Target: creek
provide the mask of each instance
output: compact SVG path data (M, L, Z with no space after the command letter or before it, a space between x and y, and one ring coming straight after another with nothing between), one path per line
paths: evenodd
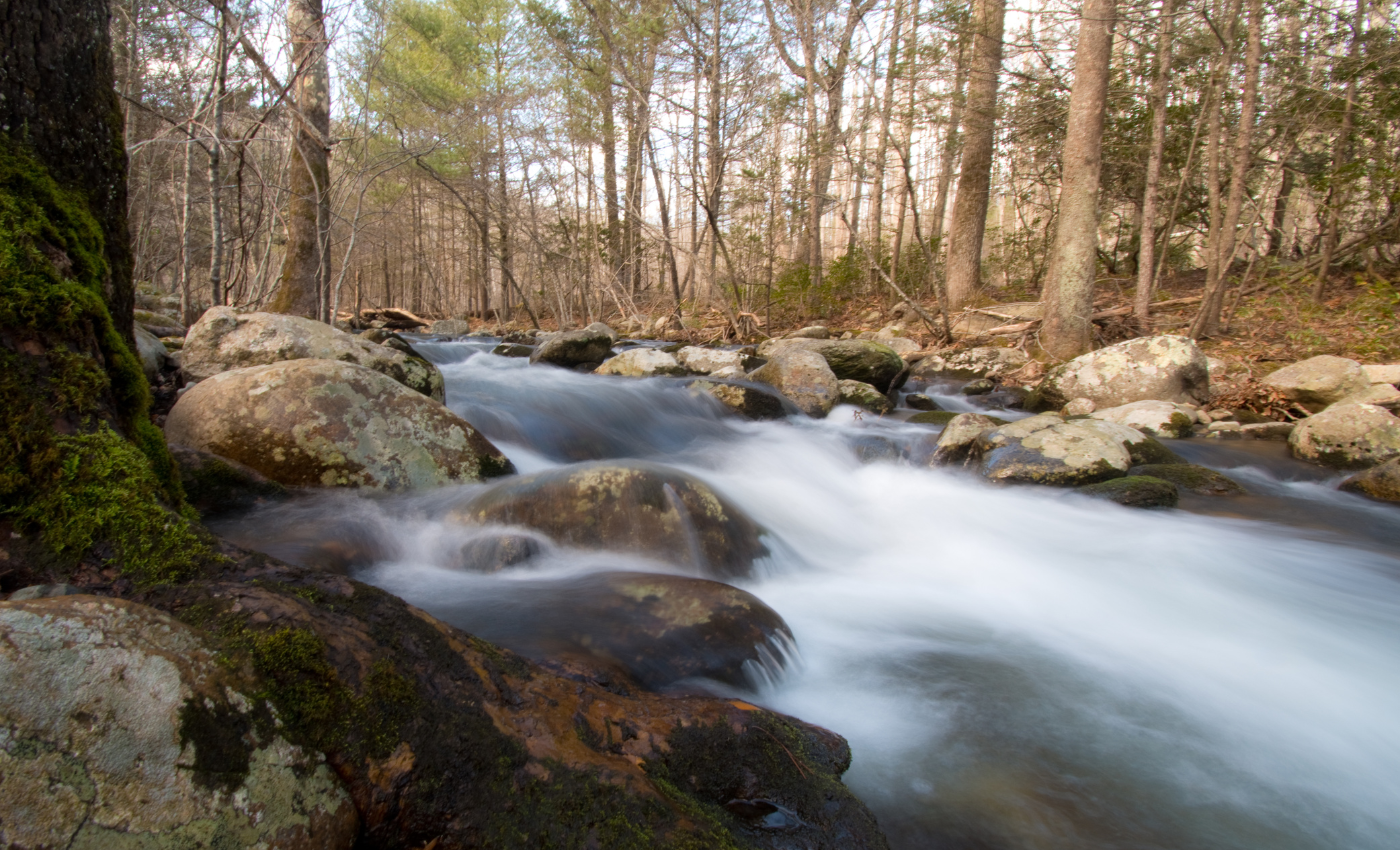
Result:
M874 810L894 847L1041 850L1115 848L1393 849L1400 821L1400 510L1337 491L1337 476L1289 459L1283 443L1172 441L1174 451L1240 480L1250 496L1184 498L1180 510L1137 511L1044 488L991 487L970 475L897 461L926 447L933 429L838 407L827 420L742 421L688 392L680 380L604 378L489 355L495 339L416 343L445 373L448 404L496 443L524 473L589 459L642 458L675 466L705 481L767 528L770 553L753 579L735 582L783 615L798 645L785 670L754 668L749 687L706 685L832 729L849 739L855 759L844 780ZM442 556L466 533L440 517L472 487L388 499L336 492L266 509L225 525L224 534L293 561L327 538L366 542L375 557L355 575L488 640L528 645L528 613L517 590L594 571L658 568L633 556L552 548L521 567L486 576L447 569ZM952 385L927 389L945 409L976 409Z

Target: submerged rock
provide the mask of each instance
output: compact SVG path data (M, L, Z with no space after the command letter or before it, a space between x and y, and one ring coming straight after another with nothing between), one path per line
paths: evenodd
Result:
M1375 465L1400 455L1400 419L1382 408L1367 404L1330 405L1326 410L1297 422L1289 437L1290 448L1296 457L1329 466L1344 469L1356 469Z
M1262 379L1263 383L1274 388L1290 400L1313 412L1317 412L1348 396L1368 390L1372 383L1360 364L1353 360L1331 355L1320 355L1289 365L1270 374Z
M1154 463L1133 466L1129 471L1129 476L1148 476L1171 482L1181 490L1199 495L1219 496L1242 495L1247 491L1237 482L1221 473L1199 465L1187 463Z
M169 448L179 470L184 491L189 504L204 517L230 512L248 510L262 503L287 496L286 488L246 465L210 452L172 443Z
M124 601L86 595L0 604L0 768L0 847L182 847L351 848L359 828L356 807L322 754L288 743L265 706L195 630L154 609Z
M494 347L491 353L499 356L516 358L532 356L535 350L532 346L524 344L511 342L502 342Z
M455 567L472 572L493 573L525 562L544 552L546 548L545 543L536 537L524 534L489 534L470 539L458 549Z
M1359 494L1379 501L1400 502L1400 456L1349 477L1340 484L1340 490Z
M1195 421L1195 412L1190 408L1171 402L1156 400L1144 400L1114 407L1094 410L1088 414L1093 418L1116 423L1135 428L1151 435L1172 438L1190 437Z
M801 412L798 408L773 389L757 387L739 383L725 383L715 380L697 380L689 383L688 388L692 394L709 396L739 415L752 420L773 420L785 418L789 414L797 414Z
M1102 482L1076 487L1074 493L1114 502L1123 506L1143 508L1174 507L1178 504L1179 497L1177 486L1171 482L1162 479L1144 475L1132 475Z
M561 332L543 341L530 356L530 363L546 363L567 368L577 366L599 364L606 358L612 347L614 336L605 332L590 328Z
M442 403L445 397L443 377L436 367L411 353L395 349L343 332L323 323L297 316L271 313L239 313L229 307L212 307L189 330L181 356L181 369L188 378L201 381L231 370L295 360L333 360L359 365L387 376L397 382Z
M838 379L821 355L811 351L796 349L773 353L769 361L748 376L751 380L772 386L809 416L820 418L827 415L840 398L840 388Z
M878 415L886 413L893 409L893 404L888 397L869 384L858 381L846 380L840 380L838 384L840 395L839 403L858 406Z
M646 348L633 348L622 352L604 362L595 370L596 374L630 377L676 376L686 374L674 355L656 349Z
M692 568L701 574L725 578L750 576L755 561L769 554L759 525L703 482L675 469L640 461L600 461L562 467L506 480L476 495L449 514L449 520L463 523L511 525L540 531L560 545L634 553Z
M1133 339L1080 356L1051 370L1027 403L1028 410L1060 409L1074 399L1087 398L1101 409L1146 400L1201 404L1209 401L1209 379L1207 358L1190 338L1164 335Z
M825 360L833 374L839 379L857 380L873 385L882 393L898 388L902 383L901 376L907 376L907 366L897 352L878 342L857 339L847 340L800 339L767 340L759 346L758 355L762 357L773 357L782 352L801 350L815 352Z
M447 408L366 367L329 360L295 360L221 373L201 382L182 395L167 418L165 429L169 442L188 446L234 460L283 485L321 487L344 486L404 491L513 473L513 466L484 436Z

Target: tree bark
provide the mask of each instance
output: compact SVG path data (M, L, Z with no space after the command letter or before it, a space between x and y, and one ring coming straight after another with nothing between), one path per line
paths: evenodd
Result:
M1055 358L1068 359L1090 350L1092 343L1091 317L1098 244L1098 199L1102 157L1102 142L1113 37L1116 20L1115 0L1086 0L1083 4L1062 162L1062 182L1058 222L1043 296L1043 322L1039 345Z
M959 183L954 201L946 266L946 286L949 302L944 308L949 311L960 309L971 301L981 282L981 258L989 200L991 171L995 142L998 81L1002 62L1005 0L977 0L973 24L973 49L963 118L965 127Z
M878 267L881 262L882 231L884 211L885 175L887 165L889 141L902 39L903 17L906 0L895 0L894 19L891 32L886 76L881 104L880 126L875 159L875 172L871 192L869 218L870 243L874 254L868 258L871 264L870 277L872 288L879 278Z
M1340 209L1343 205L1336 187L1340 169L1348 163L1351 157L1351 148L1358 71L1354 68L1347 84L1344 109L1340 128L1333 147L1333 185L1329 187L1327 198L1327 211L1318 270L1312 294L1313 300L1322 301L1339 239L1339 225ZM1354 63L1359 55L1361 40L1366 18L1366 0L1358 0L1348 58Z
M323 319L326 310L329 276L327 242L330 217L329 190L329 132L330 99L326 33L322 0L290 0L286 11L295 74L291 87L291 102L296 106L288 180L290 198L287 216L287 246L279 288L268 308L273 311Z
M1166 110L1169 85L1174 18L1174 0L1164 0L1159 16L1159 34L1157 50L1157 70L1153 88L1151 105L1153 118L1141 211L1134 314L1141 326L1146 327L1149 320L1149 309L1155 282L1155 243L1160 174L1165 140Z

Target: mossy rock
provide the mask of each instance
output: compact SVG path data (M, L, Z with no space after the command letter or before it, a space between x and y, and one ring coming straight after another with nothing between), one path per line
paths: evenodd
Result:
M289 493L284 486L267 478L250 467L212 453L183 446L171 446L171 452L178 466L188 502L203 517L248 510L266 502L285 498Z
M1150 476L1173 483L1182 490L1199 495L1222 496L1246 494L1246 490L1238 483L1221 473L1196 464L1181 462L1179 463L1159 463L1138 465L1129 470L1129 476Z
M1186 460L1172 451L1164 444L1150 435L1141 434L1140 438L1136 437L1126 443L1132 462L1136 465L1159 464L1174 464L1178 465L1187 464Z
M1176 507L1179 497L1177 487L1172 482L1146 475L1131 475L1075 488L1073 492L1083 495L1114 502L1123 506L1143 508Z
M1400 458L1394 458L1385 462L1347 478L1338 487L1343 491L1359 494L1377 501L1400 502Z

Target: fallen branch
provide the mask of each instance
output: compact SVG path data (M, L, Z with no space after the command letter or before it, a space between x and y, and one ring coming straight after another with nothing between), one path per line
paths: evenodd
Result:
M977 336L1002 336L1020 334L1038 327L1041 322L1040 318L1024 322L996 327L984 332ZM1157 310L1199 303L1204 296L1189 296L1150 304L1150 310ZM1132 315L1133 306L1125 306L1093 313L1090 317L1091 321L1098 321L1110 318ZM988 312L980 310L976 312Z

